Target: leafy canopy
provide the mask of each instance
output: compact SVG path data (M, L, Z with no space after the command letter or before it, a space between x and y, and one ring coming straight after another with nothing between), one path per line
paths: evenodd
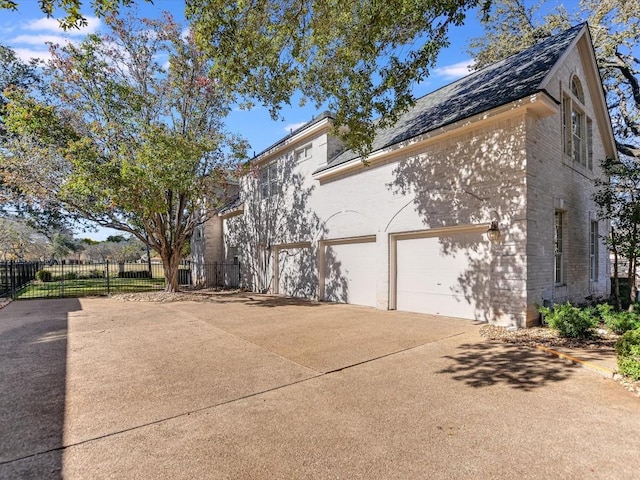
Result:
M83 0L38 0L40 10L49 18L57 16L58 12L62 13L59 19L60 27L66 30L72 28L79 28L87 26L87 21L82 12ZM90 3L95 13L100 17L116 14L122 6L126 7L135 4L135 0L92 0ZM16 11L19 9L19 2L14 0L0 0L0 9L6 9ZM147 2L152 3L152 0L144 0Z
M37 203L58 202L67 214L131 234L159 253L165 263L165 273L176 274L182 250L196 227L205 221L222 198L225 181L246 147L244 142L225 132L222 118L229 112L229 100L217 83L208 77L211 63L196 46L191 35L184 35L182 27L167 16L159 20L107 17L111 35L91 35L80 45L54 46L43 84L46 88L35 91L14 89L8 93L6 124L11 136L0 159L5 182L18 188ZM177 279L166 277L175 289Z
M302 102L311 101L318 107L326 103L335 116L336 127L348 127L337 130L348 147L364 154L369 152L376 127L385 127L395 123L399 115L413 104L412 85L429 74L439 51L448 44L447 33L450 25L460 25L469 9L480 5L486 8L490 2L486 0L405 0L389 1L367 0L288 0L266 1L188 0L186 13L199 45L213 61L212 75L250 106L252 101L266 105L274 118L278 116L279 109L299 94Z

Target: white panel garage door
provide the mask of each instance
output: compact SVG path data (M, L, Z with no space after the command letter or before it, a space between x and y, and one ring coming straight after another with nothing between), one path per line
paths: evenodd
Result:
M325 246L324 257L325 286L324 291L324 300L329 301L370 306L376 306L376 242L361 242L358 243L332 244Z
M316 298L317 282L317 269L314 257L313 259L311 248L307 247L302 247L298 248L288 248L279 250L278 255L278 290L279 294L301 298Z
M396 292L396 310L434 314L471 319L485 320L489 302L488 283L490 263L489 258L489 246L482 232L461 233L445 237L436 237L405 239L398 239L396 265L397 269Z

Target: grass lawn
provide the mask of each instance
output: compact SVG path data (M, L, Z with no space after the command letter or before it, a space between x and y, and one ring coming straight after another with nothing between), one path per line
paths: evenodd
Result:
M77 297L95 295L105 295L108 293L120 293L144 291L162 289L165 284L163 278L143 279L109 278L109 291L107 287L106 279L102 278L94 279L83 279L47 282L34 281L19 291L16 296L17 299L54 297Z

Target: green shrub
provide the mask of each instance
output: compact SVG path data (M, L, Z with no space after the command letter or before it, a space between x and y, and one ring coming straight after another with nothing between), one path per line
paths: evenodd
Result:
M140 271L127 271L119 272L118 274L118 278L134 278L132 279L139 278L152 278L151 273L147 270L142 270Z
M53 281L53 277L51 272L47 270L38 270L35 274L35 278L40 281L45 282L51 282Z
M616 343L615 347L617 358L619 373L635 380L640 380L640 328L638 329L632 330L625 332Z
M75 280L79 277L78 276L76 272L69 272L64 275L64 279L67 280Z
M568 302L565 304L555 304L553 308L543 307L539 307L539 311L544 315L544 321L552 328L558 331L559 335L563 337L582 338L587 338L593 335L592 329L596 327L598 323L598 319L593 308L581 308L574 306Z
M623 334L628 331L640 328L640 315L636 312L623 311L619 312L615 311L611 305L607 304L602 304L597 307L598 311L606 326L616 334Z

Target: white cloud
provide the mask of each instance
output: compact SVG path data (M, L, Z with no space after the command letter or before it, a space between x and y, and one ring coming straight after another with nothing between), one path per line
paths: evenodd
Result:
M58 35L21 35L10 39L10 43L14 44L33 45L37 45L41 46L48 42L55 44L63 44L68 42L68 38Z
M463 77L467 75L471 72L471 66L473 65L473 61L469 59L450 65L448 65L434 69L434 74L440 77L447 79L454 80Z
M284 130L288 133L292 133L290 132L294 131L303 126L309 122L304 121L306 122L301 122L289 124L284 127Z
M36 20L29 21L24 27L26 29L36 31L40 33L46 32L59 34L63 33L72 36L83 36L91 33L95 33L99 28L101 24L101 20L96 17L87 16L86 18L88 25L79 29L72 28L65 31L60 28L58 20L44 17Z
M12 48L18 58L24 62L28 62L31 58L36 58L47 61L51 58L51 56L48 50L39 50L24 48Z

